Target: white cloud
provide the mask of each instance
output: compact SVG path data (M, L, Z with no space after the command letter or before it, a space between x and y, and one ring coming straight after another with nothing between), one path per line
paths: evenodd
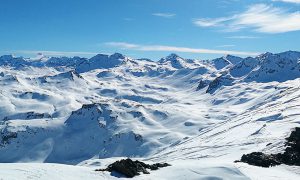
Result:
M44 55L49 56L80 56L91 55L95 55L99 53L91 52L78 52L62 51L52 51L36 50L13 50L11 51L6 51L6 53L10 53L23 54L35 55L41 53Z
M292 3L300 4L300 0L271 0L274 1L279 1L283 2Z
M283 33L292 31L296 31L300 30L300 11L294 12L289 12L281 8L276 8L271 5L261 4L256 4L251 6L245 11L239 14L235 14L229 17L224 17L212 19L197 19L193 21L195 25L202 27L214 27L221 26L223 31L238 31L242 29L249 28L253 29L256 31L264 33Z
M106 42L108 43L104 43L109 46L119 47L125 49L129 49L138 48L139 46L139 45L127 43L125 42Z
M216 46L221 48L230 47L235 47L235 45L229 44L225 44L227 45L222 45Z
M257 39L261 37L253 36L230 36L225 38L234 39Z
M223 17L221 18L214 18L216 19L210 18L202 18L194 19L193 22L195 25L202 27L208 27L219 26L223 25L224 22L234 19L231 17Z
M165 18L171 18L175 16L176 16L176 14L168 13L154 13L151 15Z
M203 54L223 54L221 55L228 54L239 55L250 56L254 56L260 54L256 52L232 51L224 50L202 49L201 49L185 47L170 46L158 45L146 45L134 44L123 42L109 42L104 44L123 49L127 49L141 51L151 51L155 52L155 51L174 52L194 53Z

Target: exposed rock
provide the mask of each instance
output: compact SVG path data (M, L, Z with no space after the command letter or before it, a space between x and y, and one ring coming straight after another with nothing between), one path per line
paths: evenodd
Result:
M280 153L279 155L281 159L284 164L293 165L295 165L300 166L300 129L298 126L291 134L287 139L286 145L288 146L285 151L282 155Z
M136 160L137 161L132 161L132 160L128 158L129 159L123 159L119 161L117 161L111 164L105 169L98 169L95 171L102 171L117 172L126 176L127 177L131 178L135 176L140 175L141 172L145 174L149 174L149 171L146 169L155 170L156 170L160 168L170 166L170 164L166 163L158 163L150 165Z
M261 152L255 152L248 154L244 154L241 159L242 162L248 163L248 164L257 166L266 167L275 166L281 164L281 162L277 160L277 159L276 155L268 155Z
M11 139L17 138L17 133L15 132L11 132L3 133L2 131L1 136L1 142L2 146L4 144L9 144Z
M241 162L249 163L248 164L257 166L266 167L274 166L282 164L293 165L300 166L300 128L297 127L291 134L287 139L286 145L287 147L283 153L274 154L268 155L261 152L255 152L248 154L244 154L241 159Z
M200 80L199 85L197 87L196 91L198 91L204 88L209 85L210 82L207 80Z
M174 68L179 69L183 68L186 61L185 59L181 57L176 54L173 53L171 54L170 55L166 57L161 59L161 60L158 62L162 64L166 63L170 63L170 65Z
M233 64L228 60L227 61L226 57L222 57L220 58L219 58L211 60L214 67L218 70L220 70Z
M222 75L218 77L211 82L209 83L206 93L208 93L212 94L218 89L222 86L228 86L233 84L231 83L235 80L233 78L227 75Z
M48 118L52 118L52 116L50 114L46 113L41 113L31 112L28 112L24 113L18 113L11 116L7 116L2 119L4 121L12 120L17 119L23 119L28 120L39 119Z

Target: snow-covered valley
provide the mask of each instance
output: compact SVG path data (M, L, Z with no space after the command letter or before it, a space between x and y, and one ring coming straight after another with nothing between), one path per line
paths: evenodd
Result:
M243 163L235 163L243 154L258 151L266 153L277 153L284 150L285 139L295 127L300 127L300 52L289 51L277 54L267 53L255 57L243 58L228 55L214 60L202 60L184 59L174 53L158 61L153 61L146 59L133 59L117 53L112 55L99 54L91 58L44 57L33 59L5 55L0 57L0 127L1 131L0 152L0 179L113 179L117 177L107 172L94 172L98 168L103 168L114 161L126 157L142 160L146 162L169 162L172 166L135 177L138 179L288 179L300 179L300 167L283 165L267 168L256 167Z

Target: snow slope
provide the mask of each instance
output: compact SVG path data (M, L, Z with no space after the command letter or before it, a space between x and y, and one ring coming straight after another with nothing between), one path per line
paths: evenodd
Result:
M56 57L36 59L8 56L0 56L0 115L1 140L0 145L0 162L10 164L0 164L0 179L84 179L110 179L117 178L107 173L93 171L98 168L102 167L122 157L130 157L152 162L169 162L172 166L136 178L141 179L261 179L299 179L298 167L279 166L267 169L232 162L239 159L242 154L257 151L275 153L284 149L284 139L294 127L299 126L300 120L300 52L289 51L278 54L266 53L256 57L241 58L228 55L211 61L185 59L175 54L171 54L157 62L143 59L133 59L120 54L106 55L100 54L89 59L77 57Z

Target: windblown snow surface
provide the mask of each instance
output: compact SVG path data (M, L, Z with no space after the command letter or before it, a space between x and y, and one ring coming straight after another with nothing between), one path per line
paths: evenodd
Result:
M135 179L203 179L207 180L226 179L232 180L247 179L300 179L300 167L282 165L269 168L263 168L233 162L240 159L243 154L258 151L269 153L276 153L284 150L284 142L294 127L300 127L300 52L289 51L279 54L266 53L256 57L242 58L231 56L226 56L213 60L199 60L185 59L173 54L158 61L153 61L146 59L133 59L120 54L106 55L100 54L90 59L77 57L57 57L37 59L31 59L7 55L0 57L0 136L0 179L8 180L35 179L120 179L119 175L94 171L122 158L128 157L150 163L159 162L166 162L173 165L147 174L140 175Z

